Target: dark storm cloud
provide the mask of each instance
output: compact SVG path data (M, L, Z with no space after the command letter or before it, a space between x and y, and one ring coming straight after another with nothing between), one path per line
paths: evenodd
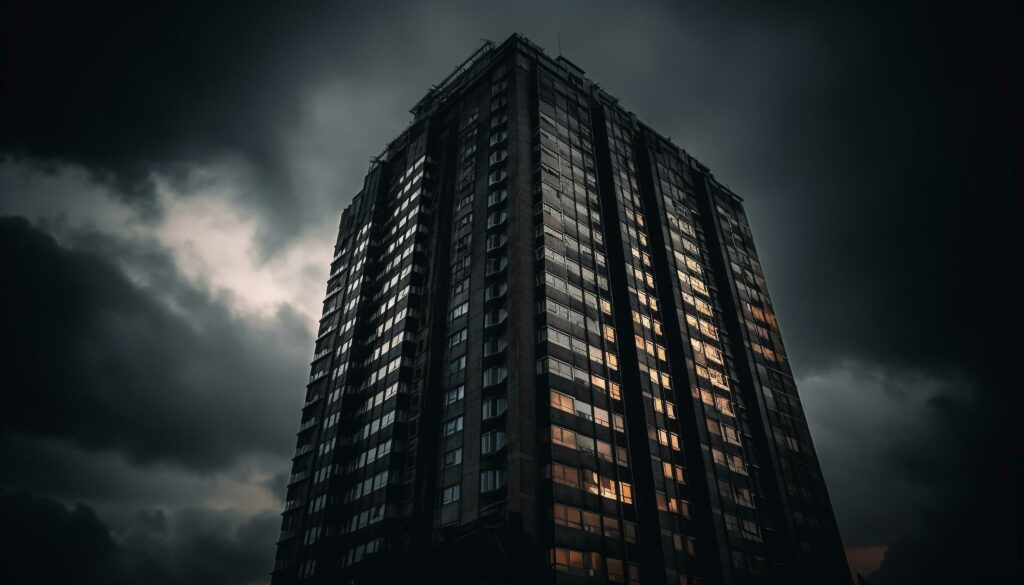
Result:
M242 520L223 514L194 510L183 511L170 518L160 509L140 514L132 531L117 535L87 506L80 504L71 509L53 500L22 492L0 493L0 539L0 580L11 585L76 583L114 585L134 583L166 584L181 583L220 585L243 585L267 580L274 537L280 521L276 514L265 514Z
M37 158L81 162L99 174L110 173L133 194L144 193L150 167L194 161L224 150L239 149L272 162L261 134L288 117L279 107L277 92L257 91L265 74L274 67L273 56L281 47L282 33L292 29L289 13L272 14L258 5L244 12L224 6L196 2L149 6L127 3L59 3L9 2L3 7L3 83L2 148L7 151ZM271 117L254 118L261 111L275 111Z
M302 319L285 309L268 321L237 319L224 303L183 283L167 257L157 249L143 251L160 294L172 297L175 309L153 298L153 291L140 288L108 261L90 253L62 248L52 237L20 218L0 218L0 273L5 284L0 290L0 309L4 326L0 332L0 387L5 388L5 406L0 417L3 432L64 438L88 449L114 449L141 463L167 461L197 469L218 469L244 453L260 452L281 454L287 447L294 422L266 415L293 405L300 397L294 381L302 379L302 361L310 342Z

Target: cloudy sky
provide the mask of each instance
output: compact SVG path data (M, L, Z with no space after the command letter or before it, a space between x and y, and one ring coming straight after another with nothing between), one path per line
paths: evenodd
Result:
M744 197L851 562L875 583L1012 581L1022 570L1020 377L1011 375L1021 330L1012 282L1020 268L1024 121L1019 10L972 3L969 10L927 3L898 6L671 3L254 3L245 10L204 2L46 5L16 0L0 7L0 529L0 565L10 583L260 583L268 579L315 327L340 211L360 187L370 158L409 123L408 108L482 43L520 31L555 56L559 48L628 108L710 166L718 178Z

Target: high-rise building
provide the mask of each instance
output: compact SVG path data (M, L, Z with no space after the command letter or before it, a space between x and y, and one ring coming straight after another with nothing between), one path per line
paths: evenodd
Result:
M302 415L272 583L399 583L403 582L724 584L739 583L849 584L849 573L830 503L740 199L694 158L644 124L564 57L551 58L529 40L515 34L502 44L487 43L414 106L412 124L373 161L362 188L342 216Z

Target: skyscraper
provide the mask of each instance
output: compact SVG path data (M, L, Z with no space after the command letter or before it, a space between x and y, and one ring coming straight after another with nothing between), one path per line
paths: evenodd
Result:
M850 583L842 545L740 198L718 182L703 164L641 122L564 57L551 58L529 40L515 34L502 44L486 43L414 106L412 124L373 161L362 188L342 216L301 420L272 583L480 582L485 583Z

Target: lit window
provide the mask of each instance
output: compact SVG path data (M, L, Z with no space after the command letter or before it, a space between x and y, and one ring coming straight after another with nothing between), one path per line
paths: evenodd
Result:
M551 406L554 408L571 414L575 412L574 399L569 396L553 390L550 393Z
M554 507L554 524L576 529L582 529L581 511L579 509L555 502Z
M583 552L559 547L553 550L554 564L557 570L566 571L583 570L584 566Z
M552 443L572 449L577 449L576 433L568 429L555 425L551 425L551 437Z
M557 463L552 463L551 470L552 480L557 483L574 487L578 489L580 485L579 469Z

